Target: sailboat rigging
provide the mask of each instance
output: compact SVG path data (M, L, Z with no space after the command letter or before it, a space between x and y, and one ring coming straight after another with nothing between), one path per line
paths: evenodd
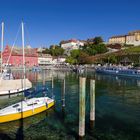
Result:
M0 85L0 96L13 94L21 92L25 90L27 90L31 88L32 88L32 84L29 80L25 78L25 59L24 44L24 26L22 22L21 26L22 24L22 45L23 55L22 53L23 57L23 77L20 79L13 79L11 73L8 73L6 72L9 61L9 59L11 56L11 55L14 45L12 47L9 58L8 59L5 67L3 70L2 67L3 61L1 61L1 70ZM1 45L2 46L1 55L2 57L3 46L4 30L4 23L2 23L2 30ZM24 81L22 85L21 79L22 80ZM7 77L7 73L8 75L8 80Z
M35 98L35 97L33 98L24 100L12 105L7 107L0 110L0 123L4 123L7 122L21 119L32 116L39 113L44 111L48 109L53 106L54 106L54 99L52 99L48 97L43 97ZM23 79L24 80L23 89L27 88L25 86L26 81L25 72L26 72L25 65L25 58L24 54L25 56L24 49L24 25L22 21L22 39L23 55L23 68L24 66Z
M3 46L4 34L4 22L2 22L2 26L1 24L2 28L1 41L1 75L2 73L2 69L3 59L2 54L3 50Z

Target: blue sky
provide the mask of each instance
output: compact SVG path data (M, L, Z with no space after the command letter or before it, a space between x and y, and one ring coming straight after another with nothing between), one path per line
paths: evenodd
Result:
M128 32L128 31L140 29L140 0L0 0L0 22L5 21L5 40L4 44L12 45L18 29L22 19L24 20L25 24L25 40L26 44L29 44L34 47L44 46L48 46L48 47L52 44L58 44L62 40L74 38L81 39L85 39L96 36L102 36L105 41L112 35L124 34ZM21 34L19 34L18 39L16 45L20 45Z

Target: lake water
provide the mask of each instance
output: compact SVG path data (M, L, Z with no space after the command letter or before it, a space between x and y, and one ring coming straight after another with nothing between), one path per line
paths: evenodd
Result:
M135 79L122 77L118 77L109 75L97 75L94 73L87 73L82 76L87 77L86 84L86 134L84 138L86 140L140 140L140 83L140 79ZM50 109L45 112L39 114L22 120L11 122L3 124L0 124L0 139L4 140L11 139L36 139L41 140L45 139L50 140L73 140L78 139L79 109L79 75L71 72L45 71L41 73L33 73L31 72L27 73L27 77L32 81L34 87L40 90L44 84L49 90L48 94L50 97L52 93L51 86L51 81L52 75L54 80L54 88L53 93L55 97L56 102L54 107ZM90 79L92 79L95 78L96 84L96 119L93 125L90 124L90 101L89 90ZM9 98L7 97L0 97L0 108L10 105L17 102L21 100L22 96L21 95L17 95ZM63 92L63 82L65 78L65 107L62 106L62 98L64 98ZM21 74L19 72L15 72L15 77L19 78ZM42 96L42 92L35 96L39 97Z

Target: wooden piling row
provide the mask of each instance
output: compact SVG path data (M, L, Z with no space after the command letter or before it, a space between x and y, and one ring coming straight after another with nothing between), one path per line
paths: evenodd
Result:
M86 78L80 77L79 82L80 83L79 90L79 136L80 138L84 137L85 133L85 106L86 90ZM95 122L95 80L91 79L90 82L90 122L92 122L92 127L93 125L94 120Z

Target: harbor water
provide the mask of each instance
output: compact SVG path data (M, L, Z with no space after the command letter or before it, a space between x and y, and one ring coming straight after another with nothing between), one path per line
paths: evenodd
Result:
M74 140L79 139L78 135L79 125L79 77L82 76L86 77L86 98L85 100L86 104L85 109L86 107L85 137L82 139L89 140L140 140L140 120L139 122L140 114L140 79L133 78L119 77L109 75L97 74L93 72L87 73L81 75L71 72L52 71L48 71L36 72L28 72L27 77L33 84L33 88L40 89L44 86L48 88L47 95L50 96L54 95L55 101L55 106L46 111L34 116L21 120L0 124L0 140L10 140L19 139L30 140L34 139L43 140L43 139L50 140ZM95 121L92 125L90 122L90 79L95 79L96 84L95 103ZM0 109L19 101L23 98L22 93L17 95L7 96L0 96ZM14 78L20 78L22 74L18 71L14 71ZM34 96L38 97L44 96L41 92ZM52 78L54 87L52 91ZM65 87L64 84L64 78L65 80Z

